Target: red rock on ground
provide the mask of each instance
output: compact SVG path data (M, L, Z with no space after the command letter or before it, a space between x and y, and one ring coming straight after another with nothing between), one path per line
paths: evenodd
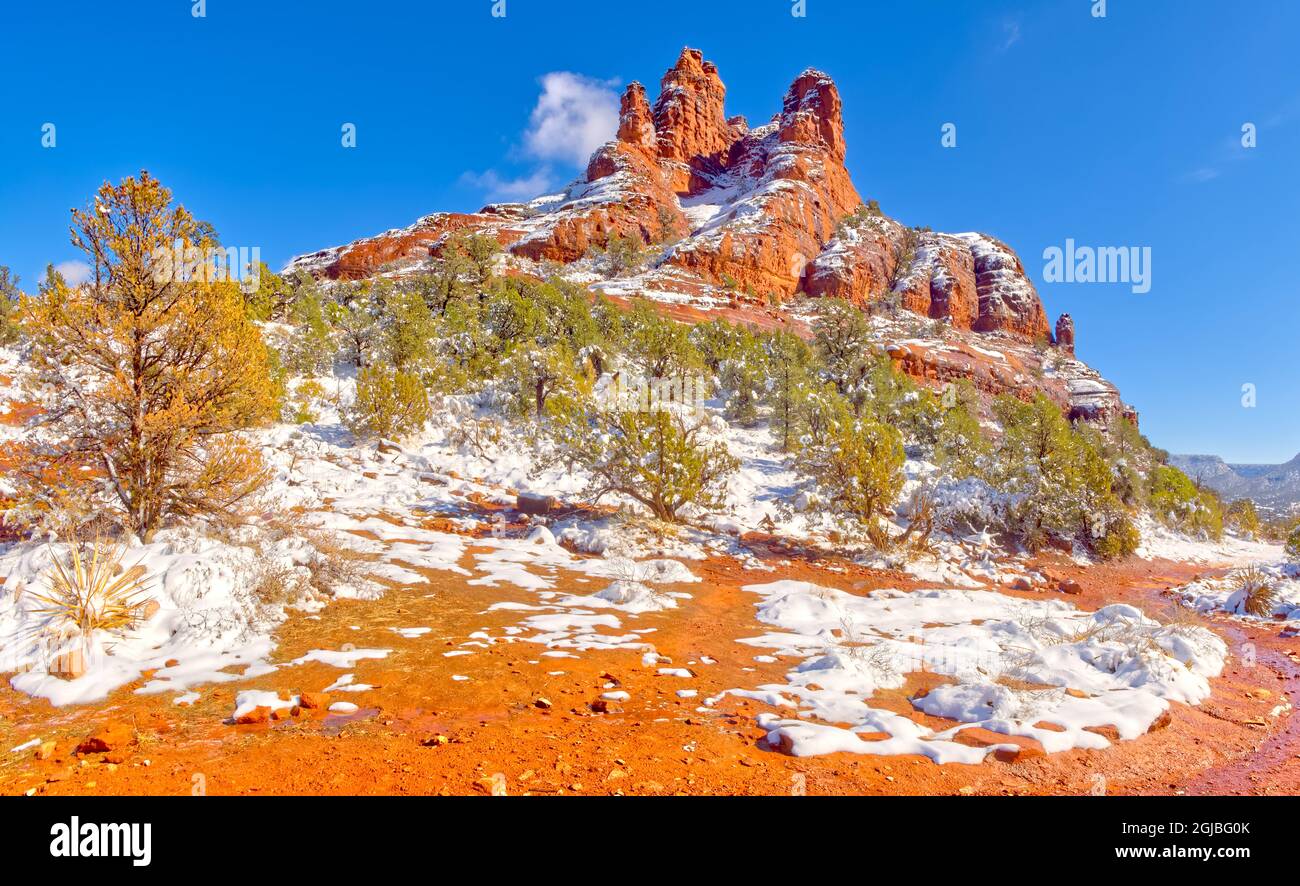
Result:
M102 753L122 748L135 743L135 731L133 727L127 724L116 721L109 721L94 732L79 744L76 749L76 754L83 754Z

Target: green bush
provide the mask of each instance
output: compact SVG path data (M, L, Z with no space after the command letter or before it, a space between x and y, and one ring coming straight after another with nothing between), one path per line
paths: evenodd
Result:
M1294 562L1300 563L1300 525L1297 525L1290 534L1286 542L1285 549L1288 558Z
M291 310L291 321L294 327L294 334L285 348L284 359L286 367L295 375L309 377L323 375L331 371L337 349L325 305L314 288L300 293Z
M1094 552L1104 560L1117 560L1130 556L1136 552L1141 542L1140 534L1130 517L1122 515L1107 526L1103 534L1094 543Z
M1241 499L1231 503L1225 511L1224 516L1225 525L1247 538L1257 538L1263 529L1256 507L1250 499Z
M1183 472L1169 465L1160 465L1153 468L1149 476L1149 501L1153 515L1167 526L1192 534L1217 540L1222 537L1224 520L1222 504L1210 490L1199 490Z
M706 511L720 507L725 499L726 479L740 465L722 442L708 439L706 420L685 410L650 409L636 410L604 410L591 400L583 398L555 411L547 430L561 460L583 469L590 477L587 493L595 501L610 493L621 494L642 504L660 521L678 522L682 508L690 505Z
M935 433L933 452L935 463L949 475L956 478L976 476L983 470L992 451L991 445L978 419L978 396L972 383L964 379L945 391L939 399L943 411Z
M816 482L817 508L834 515L851 517L868 529L891 507L901 491L904 481L902 468L905 460L901 435L894 427L868 419L837 426L822 445L808 446L801 454L798 462L799 472Z
M780 330L764 338L763 345L768 373L768 380L764 397L766 406L770 409L772 431L781 452L788 453L794 451L796 445L807 430L807 421L812 397L822 387L816 377L815 356L805 341L792 333Z
M359 437L399 438L410 435L423 427L432 415L427 393L419 378L412 374L376 367L361 370L357 377L356 401L349 417L349 427Z
M1106 537L1108 527L1119 524L1126 512L1112 490L1113 474L1111 466L1089 433L1073 429L1058 405L1039 392L1030 403L1003 395L994 405L1004 432L986 479L997 489L1018 495L1017 503L1008 508L1006 528L1032 549L1040 547L1050 539L1086 540L1094 546Z
M870 359L872 352L870 320L857 307L842 299L824 299L818 305L817 315L813 322L814 346L827 379L833 383L842 395L850 397L862 376L865 362Z

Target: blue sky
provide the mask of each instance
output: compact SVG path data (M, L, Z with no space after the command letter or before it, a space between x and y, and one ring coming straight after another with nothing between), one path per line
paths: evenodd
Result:
M193 17L193 0L16 4L5 12L7 39L0 65L0 258L33 286L45 265L79 258L67 240L68 208L84 204L99 183L149 168L231 245L257 245L273 268L295 254L406 224L433 210L476 208L488 199L566 183L579 169L577 158L607 122L609 97L631 78L647 83L651 95L684 44L702 48L729 85L728 110L762 123L777 111L789 82L809 65L831 72L844 94L850 169L860 190L902 221L948 231L983 230L1019 251L1053 317L1068 310L1077 320L1080 355L1118 383L1156 444L1181 452L1213 452L1238 461L1283 461L1300 452L1300 268L1300 67L1294 59L1300 7L1294 0L1109 0L1105 19L1092 17L1093 0L806 0L806 18L791 16L793 0L596 2L592 0L506 0L506 17L492 17L493 0L280 3L206 0L206 17ZM1069 238L1082 245L1151 247L1152 289L1140 296L1127 285L1045 284L1043 251ZM356 123L358 148L341 148L340 126ZM957 124L957 148L941 147L941 126ZM1257 148L1240 145L1246 122L1257 127ZM58 145L42 148L42 125L53 122ZM1257 407L1241 405L1245 384L1256 385Z

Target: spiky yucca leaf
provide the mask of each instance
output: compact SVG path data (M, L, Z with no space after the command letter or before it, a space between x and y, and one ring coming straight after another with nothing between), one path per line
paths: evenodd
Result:
M35 614L49 617L48 627L58 633L78 635L86 642L96 629L118 633L133 627L140 619L142 607L147 603L147 583L143 563L124 570L121 563L126 548L106 542L98 536L89 545L89 559L74 538L70 545L67 565L58 555L52 555L53 571L47 578L48 591L31 595L44 605L33 610Z
M1266 618L1272 616L1278 597L1278 590L1270 579L1269 575L1257 566L1250 566L1240 571L1236 577L1242 582L1242 590L1245 596L1243 605L1246 613L1257 617Z

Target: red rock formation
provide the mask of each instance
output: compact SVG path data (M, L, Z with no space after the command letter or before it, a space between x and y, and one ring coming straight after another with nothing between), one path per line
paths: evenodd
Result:
M717 216L667 257L667 262L713 280L722 280L759 294L790 295L800 290L814 260L832 239L839 221L862 204L844 165L842 104L835 84L821 72L807 71L792 84L776 123L749 131L731 147L726 166L728 178L714 181L742 192L722 206ZM707 190L698 199L708 199Z
M1055 340L1057 347L1073 357L1075 353L1075 329L1072 317L1068 314L1062 314L1057 322Z
M949 319L956 328L965 330L973 328L978 316L979 298L974 261L969 249L956 237L927 233L922 235L916 253L916 263L924 268L929 281L930 303L927 315L934 319Z
M382 272L387 266L405 261L413 262L428 258L431 250L448 234L480 228L494 219L489 214L439 213L422 219L410 228L398 231L392 231L342 247L298 259L295 263L320 256L320 274L331 279L348 280L360 280ZM506 235L500 238L503 245L508 245L510 237Z
M644 88L639 82L634 81L628 87L621 101L621 109L620 124L617 136L619 142L641 149L650 157L657 151L657 135L652 114Z
M725 115L725 88L713 63L705 61L700 51L686 48L677 62L662 78L660 95L654 106L653 116L658 142L658 155L665 163L673 190L680 194L692 193L707 187L707 180L699 177L699 173L715 173L720 170L735 139L735 130Z
M981 332L1004 331L1018 334L1031 339L1049 336L1050 328L1044 309L1035 288L1026 275L1021 261L1011 249L1003 243L992 238L977 234L960 235L970 246L975 265L976 280L979 296L979 316L973 328Z
M909 229L889 219L873 218L863 223L847 227L817 258L808 270L804 286L806 292L812 296L844 299L864 307L883 298L896 284L904 307L917 313L928 314L930 306L929 278L913 283L910 279L901 279L906 270L898 267L905 258L910 239Z
M335 278L354 279L427 260L451 230L473 229L492 234L518 258L574 263L616 235L638 237L646 243L682 238L660 261L671 289L687 278L702 287L723 285L751 291L754 296L807 294L847 298L863 306L891 294L907 309L933 319L948 319L956 329L1007 333L1033 340L1051 334L1042 305L1017 256L1004 244L979 234L946 235L913 230L885 217L858 219L841 231L840 223L863 205L845 166L844 108L839 90L827 74L809 69L796 78L785 95L780 113L767 125L751 129L745 118L725 116L726 89L715 68L698 50L686 49L665 76L653 107L640 83L632 83L623 95L617 138L594 152L584 176L557 199L488 207L474 215L443 214L426 218L414 226L296 260L292 265Z

